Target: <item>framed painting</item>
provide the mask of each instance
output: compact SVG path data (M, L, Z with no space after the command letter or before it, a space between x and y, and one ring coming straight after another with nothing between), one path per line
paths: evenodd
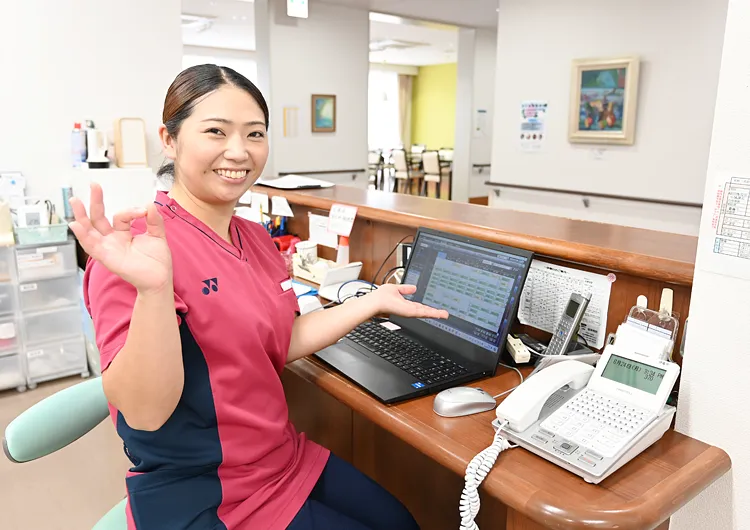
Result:
M636 56L610 59L582 59L573 61L569 125L569 141L577 143L632 145L635 139L635 127L638 96L639 61Z
M312 132L336 132L336 95L312 95L311 107L312 113Z

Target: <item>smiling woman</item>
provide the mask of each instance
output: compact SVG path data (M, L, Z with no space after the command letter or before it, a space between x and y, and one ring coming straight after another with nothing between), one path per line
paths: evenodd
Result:
M202 204L224 204L228 209L253 184L264 168L268 155L267 131L269 123L269 112L265 100L257 87L243 76L228 67L205 64L188 68L177 76L167 93L163 113L163 125L160 130L165 155L172 160L159 170L159 176L171 175L175 181L171 195L183 205L186 198L198 208Z
M416 529L412 516L397 500L363 474L297 432L291 422L280 377L285 364L333 344L359 324L381 313L444 319L448 314L404 299L416 287L391 284L341 306L302 316L284 262L264 228L232 214L238 199L260 175L268 157L268 105L252 83L227 67L200 64L179 74L167 92L160 135L165 155L171 161L159 171L175 178L170 194L160 192L149 207L117 213L111 226L105 215L101 187L92 186L89 216L79 198L71 200L76 219L70 226L92 260L84 276L84 294L101 354L102 383L118 433L133 464L127 479L129 529L211 530L359 530Z

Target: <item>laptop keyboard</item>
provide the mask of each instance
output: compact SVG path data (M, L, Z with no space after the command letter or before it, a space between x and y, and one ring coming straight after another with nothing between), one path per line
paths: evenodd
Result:
M347 335L347 338L373 352L385 360L407 372L424 385L430 385L458 377L466 373L466 369L447 358L432 350L427 348L408 338L388 330L379 324L367 322L360 325Z

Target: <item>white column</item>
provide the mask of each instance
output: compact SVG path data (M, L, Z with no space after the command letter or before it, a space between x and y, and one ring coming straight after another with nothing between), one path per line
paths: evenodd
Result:
M271 26L271 19L269 5L269 0L254 0L254 7L255 35L258 79L258 86L265 98L269 108L273 108L271 95L271 48L270 44ZM267 162L262 177L274 176L274 154L273 135L269 134L269 153ZM280 126L282 117L276 116L271 116L271 129Z
M451 184L452 190L452 200L460 202L468 202L469 194L469 183L471 172L472 112L473 106L475 54L475 29L461 28L458 34L456 108L453 171Z
M670 528L674 530L722 530L750 528L750 450L747 436L750 432L750 414L747 409L750 392L747 373L750 360L750 346L745 332L750 322L750 282L704 270L699 249L691 298L690 317L682 374L676 427L679 431L726 450L732 460L732 470L674 516ZM719 172L729 172L734 175L750 177L750 129L746 126L750 119L750 41L747 36L750 25L750 0L730 0L729 4L705 193L703 215L708 216L713 212L715 197L712 192L714 176ZM708 232L699 239L699 248L712 247L713 239Z

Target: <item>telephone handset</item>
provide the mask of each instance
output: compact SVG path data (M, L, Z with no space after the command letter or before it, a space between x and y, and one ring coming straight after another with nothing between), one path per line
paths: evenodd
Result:
M590 293L584 296L573 292L553 334L545 355L563 355L568 352L568 348L572 340L575 336L591 297Z
M538 419L544 405L555 392L566 385L575 390L583 388L588 381L594 369L591 365L572 360L559 363L539 372L533 377L524 382L497 407L496 412L498 420L507 422L507 427L516 432L524 432Z

